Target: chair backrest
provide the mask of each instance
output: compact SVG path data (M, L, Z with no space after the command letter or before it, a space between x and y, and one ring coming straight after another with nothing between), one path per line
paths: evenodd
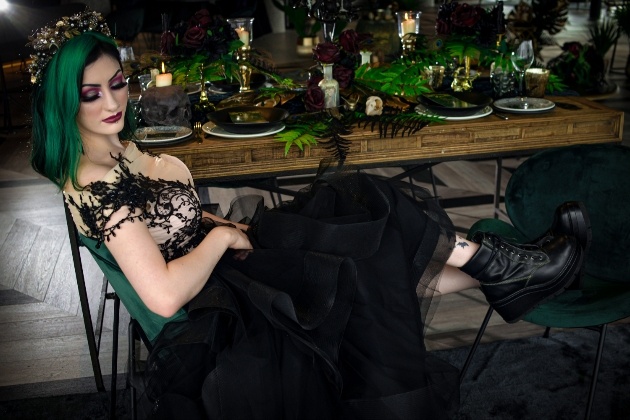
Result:
M582 201L587 208L592 227L592 244L585 263L585 272L591 276L602 280L630 282L630 148L619 145L578 145L543 151L531 157L517 168L507 185L505 199L506 209L512 223L526 238L533 239L549 228L556 207L565 201Z
M185 319L187 316L185 311L181 309L169 319L156 314L149 310L137 294L109 251L104 243L97 247L97 241L79 234L80 241L90 252L132 318L136 320L141 327L149 341L153 342L163 327L167 322Z

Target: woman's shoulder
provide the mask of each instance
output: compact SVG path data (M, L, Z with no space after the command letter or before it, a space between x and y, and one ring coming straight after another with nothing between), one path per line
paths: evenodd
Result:
M156 154L139 150L135 144L131 143L127 148L124 155L125 160L124 162L131 171L135 173L140 173L149 178L170 181L180 181L188 184L192 184L192 177L188 168L181 160L176 157L166 154Z

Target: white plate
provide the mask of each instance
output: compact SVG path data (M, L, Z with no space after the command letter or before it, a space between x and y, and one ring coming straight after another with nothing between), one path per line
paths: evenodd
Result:
M523 97L524 98L517 97L513 98L506 98L497 100L492 104L495 108L506 112L519 113L530 113L545 112L551 110L555 107L555 103L546 99L541 98ZM527 107L525 109L524 105L525 103Z
M211 122L203 124L202 129L205 133L219 137L228 138L240 139L247 138L251 138L262 137L278 133L284 129L285 125L283 124L273 129L264 131L259 133L247 134L240 134L228 132L221 128L215 125Z
M138 143L146 145L153 145L169 143L185 138L191 135L192 131L190 128L182 126L156 126L152 127L142 127L137 129L135 133L137 138Z
M191 84L188 84L186 88L186 92L188 95L192 95L201 92L201 83L195 83Z
M492 109L489 105L480 110L476 113L471 115L458 117L442 117L439 115L431 112L427 108L420 104L415 107L415 111L420 114L429 115L434 115L443 118L448 121L462 121L475 119L484 117L492 113Z

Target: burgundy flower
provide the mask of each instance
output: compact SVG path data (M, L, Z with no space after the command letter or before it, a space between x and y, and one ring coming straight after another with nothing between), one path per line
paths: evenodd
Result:
M446 20L438 19L436 22L436 33L440 35L450 35L451 33L451 27L450 23Z
M313 49L314 59L324 64L332 64L338 61L341 55L339 47L333 43L328 41L329 42L320 43Z
M320 110L324 109L325 102L324 101L324 92L319 86L315 85L310 85L305 93L304 100L306 110L311 112Z
M307 88L309 88L312 86L318 86L320 81L323 79L323 76L319 73L315 74L313 74L310 78L307 83Z
M475 6L471 6L466 3L461 3L456 7L451 16L451 21L452 25L457 27L464 28L470 28L474 27L481 17L481 13L484 10Z
M360 38L358 34L355 30L350 29L342 32L339 36L339 42L342 48L347 52L351 54L356 54L360 52Z
M566 42L562 47L563 50L566 51L571 54L575 57L577 58L580 54L582 47L582 45L578 42Z
M333 76L337 81L339 83L339 87L343 89L349 87L352 82L354 78L354 72L352 69L342 66L336 65L333 70Z
M207 28L212 22L212 17L209 12L209 11L205 9L201 9L194 14L190 22L190 26L201 26Z
M183 47L198 49L204 44L203 43L206 36L206 30L200 27L196 26L188 29L185 33L182 42Z

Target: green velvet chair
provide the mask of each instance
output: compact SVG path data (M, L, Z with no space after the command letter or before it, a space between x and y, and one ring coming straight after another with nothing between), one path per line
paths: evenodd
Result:
M505 206L511 225L496 219L484 219L479 221L470 228L469 237L478 231L493 231L510 240L522 243L535 239L550 226L556 207L565 201L582 201L586 206L592 226L592 242L584 264L584 274L580 289L567 291L537 307L523 319L529 322L546 327L545 336L549 334L549 328L589 328L599 330L599 343L595 360L586 410L586 418L590 417L597 380L601 355L604 347L607 325L630 316L630 148L618 145L578 145L542 151L531 157L517 168L507 185L505 195ZM492 312L490 308L460 374L462 381Z
M116 293L118 297L129 313L131 318L128 333L128 368L127 383L131 389L131 410L132 418L136 419L136 391L144 389L144 382L142 376L142 369L138 366L142 364L137 350L137 343L142 343L150 354L155 340L165 324L169 322L185 319L187 315L185 311L181 309L169 319L156 314L149 310L132 287L130 283L107 248L105 243L97 248L97 241L79 234L81 244L88 249ZM115 410L115 376L113 376L110 400L110 410ZM114 370L116 365L116 358L114 354L112 364ZM118 334L116 326L113 334Z
M79 234L73 222L67 205L64 200L66 217L82 312L97 390L101 393L105 391L99 359L101 328L105 302L108 298L114 301L114 311L112 355L112 371L109 401L109 418L115 418L116 400L118 333L119 306L121 302L130 314L128 353L128 367L127 384L131 386L131 405L133 419L135 416L136 390L143 387L141 371L137 368L140 362L136 344L141 341L150 353L154 341L166 322L183 319L187 316L185 311L181 309L170 318L164 318L150 311L136 293L104 243L97 247L97 241ZM97 316L96 329L92 323L79 246L84 246L90 253L103 273L103 294ZM111 287L115 293L106 291Z

